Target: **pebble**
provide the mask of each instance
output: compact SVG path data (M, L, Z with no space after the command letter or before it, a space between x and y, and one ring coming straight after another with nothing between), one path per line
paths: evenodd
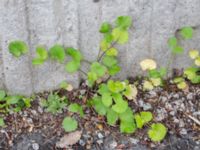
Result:
M173 99L174 98L178 99L179 98L179 94L177 93L173 95Z
M27 118L27 122L30 124L33 124L33 122L32 118Z
M184 121L181 119L180 118L179 127L184 127L185 125Z
M188 95L187 93L187 98L188 100L192 100L193 98L193 93L189 93Z
M155 121L161 121L167 117L167 113L165 109L163 108L159 109L157 109L157 115L155 119L157 120Z
M86 90L80 90L80 94L83 95L85 94Z
M129 139L131 143L136 145L139 141L140 140L133 138L131 138Z
M99 145L103 144L103 140L98 140L96 141Z
M146 110L144 111L148 110L152 109L152 108L151 104L147 103L143 105L143 110Z
M155 91L151 90L150 92L149 90L150 97L156 97L157 95L157 93Z
M91 145L86 145L86 149L89 150L91 149Z
M100 139L104 138L103 134L99 132L98 135L99 140Z
M79 143L82 147L83 146L87 143L83 140L81 139L80 138Z
M42 107L38 106L38 112L42 114L43 112L43 111Z
M175 123L179 123L179 120L175 117L173 117L173 122Z
M115 149L113 148L117 147L117 142L115 140L113 141L109 144L110 149Z
M31 110L31 113L36 116L37 114L36 110Z
M164 104L167 100L167 97L161 96L160 99Z
M184 128L180 130L180 134L185 135L187 134L187 130Z
M175 115L175 111L170 111L170 113L169 114L173 116Z
M39 144L37 143L33 143L32 146L33 149L35 150L39 150Z

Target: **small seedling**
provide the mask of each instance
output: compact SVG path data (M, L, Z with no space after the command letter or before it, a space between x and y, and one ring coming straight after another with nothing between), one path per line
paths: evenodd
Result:
M43 99L41 101L41 106L46 108L47 112L50 112L54 114L59 113L61 113L63 109L67 106L68 101L66 97L64 96L65 97L61 97L56 93L52 93L49 95L47 100Z

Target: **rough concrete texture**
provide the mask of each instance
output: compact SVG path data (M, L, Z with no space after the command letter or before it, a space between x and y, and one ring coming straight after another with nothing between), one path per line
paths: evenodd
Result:
M133 19L133 26L130 30L130 40L127 45L118 47L120 50L120 60L122 68L122 72L119 76L121 79L141 73L139 62L145 58L152 58L156 60L160 66L166 66L171 54L167 46L167 39L171 36L175 34L179 37L178 30L184 26L192 26L195 30L195 34L193 40L185 41L180 40L185 49L184 55L175 58L171 67L185 67L191 64L191 60L187 57L188 50L192 48L200 49L200 0L109 0L22 0L1 0L0 5L0 87L4 88L13 93L20 93L28 95L34 92L38 92L46 90L51 90L57 88L60 82L64 80L70 82L77 88L81 76L78 74L67 74L64 70L63 66L54 62L48 61L43 66L35 67L31 66L31 61L35 54L35 46L39 44L46 45L48 49L55 43L59 43L68 46L72 46L79 49L83 52L86 60L94 60L97 56L99 48L99 43L101 36L98 32L100 25L103 21L113 21L118 15L130 15ZM14 58L8 51L8 42L16 39L25 40L30 46L30 53L18 59ZM88 69L84 64L83 69Z

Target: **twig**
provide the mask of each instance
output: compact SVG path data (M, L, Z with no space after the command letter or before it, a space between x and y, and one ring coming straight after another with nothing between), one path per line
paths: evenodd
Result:
M187 116L200 126L200 121L192 116L190 115L185 114L187 115Z

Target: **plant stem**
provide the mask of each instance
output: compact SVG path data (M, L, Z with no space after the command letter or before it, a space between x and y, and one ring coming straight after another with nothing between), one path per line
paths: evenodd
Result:
M105 50L97 59L97 62L100 62L102 58L108 50L112 48L116 43L118 41L116 41L112 43L110 47Z
M82 61L91 65L93 63L91 61L84 59Z
M87 75L87 73L80 69L78 70L85 75L86 77Z
M167 69L166 67L167 71L167 77L169 77L169 73L168 75L169 71L169 68L171 64L172 64L175 57L175 56L176 55L172 54L169 59L168 63L167 64Z

